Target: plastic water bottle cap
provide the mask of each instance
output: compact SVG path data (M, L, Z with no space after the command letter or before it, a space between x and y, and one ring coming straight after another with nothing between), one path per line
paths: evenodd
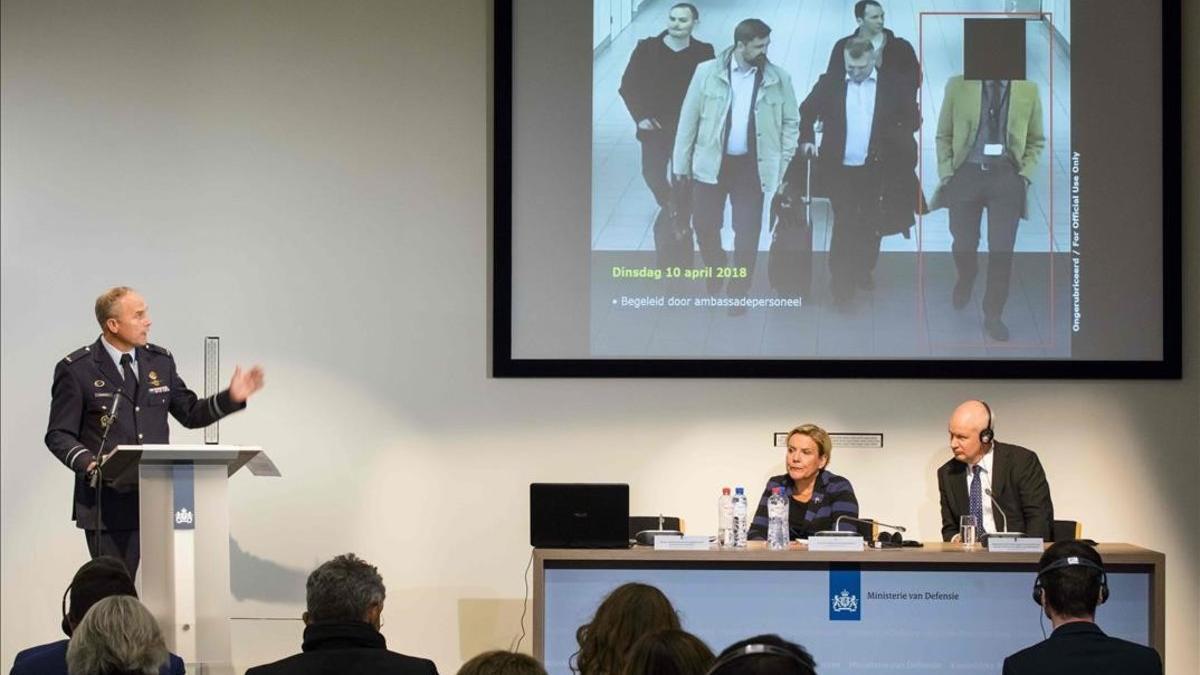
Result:
M744 493L744 488L740 486L736 487L736 494L739 495L743 495Z
M722 490L722 495L729 495L730 493L730 488L728 487L723 487Z

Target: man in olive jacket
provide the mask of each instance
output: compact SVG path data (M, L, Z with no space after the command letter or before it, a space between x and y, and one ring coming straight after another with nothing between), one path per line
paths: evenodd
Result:
M750 18L739 23L734 32L734 45L696 68L683 103L674 145L673 162L677 179L694 179L693 224L705 265L720 269L729 265L720 237L726 198L731 203L734 234L734 266L725 273L730 280L728 293L733 299L746 296L751 285L761 231L764 198L780 188L782 176L795 153L799 135L799 109L789 74L766 59L771 29L761 20ZM722 278L708 279L708 292L719 292ZM731 306L730 315L745 314L745 306Z
M931 202L931 208L949 206L949 225L953 240L952 248L958 277L951 298L956 310L969 303L978 266L977 255L983 209L988 211L988 266L983 305L986 332L993 340L1006 341L1010 334L1001 317L1009 292L1013 250L1020 218L1028 216L1027 193L1046 143L1038 84L1027 80L968 80L956 75L947 82L936 135L938 171L941 182Z

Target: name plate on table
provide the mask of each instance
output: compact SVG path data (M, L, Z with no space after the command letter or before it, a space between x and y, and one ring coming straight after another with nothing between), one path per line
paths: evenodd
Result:
M987 538L987 548L989 552L1028 553L1042 553L1044 549L1043 539L1039 537L1000 537L992 536Z
M654 546L654 550L673 550L706 551L710 549L711 542L710 537L703 535L659 535L655 537Z
M821 536L810 536L808 539L808 550L813 551L863 551L865 546L863 537L859 536Z

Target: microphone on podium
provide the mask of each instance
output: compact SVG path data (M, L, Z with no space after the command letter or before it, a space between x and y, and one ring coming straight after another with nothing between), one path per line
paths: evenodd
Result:
M994 507L1002 515L1004 526L1004 531L1000 532L987 533L985 536L1003 537L1020 537L1024 536L1024 532L1014 532L1008 531L1008 523L1006 513L994 496L991 488L985 488L984 492L990 499Z

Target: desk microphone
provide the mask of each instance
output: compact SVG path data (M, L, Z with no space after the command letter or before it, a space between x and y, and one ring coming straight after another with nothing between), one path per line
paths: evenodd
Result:
M1003 519L1004 527L1004 531L1000 532L988 533L987 536L1006 537L1021 537L1025 534L1022 532L1012 532L1008 531L1007 515L994 496L990 488L985 488L984 492L988 496L996 510L999 511Z
M840 524L843 519L865 524L874 525L894 530L901 533L906 532L906 528L898 525L892 525L872 520L858 518L845 515L839 515L835 521L835 531L840 530Z

